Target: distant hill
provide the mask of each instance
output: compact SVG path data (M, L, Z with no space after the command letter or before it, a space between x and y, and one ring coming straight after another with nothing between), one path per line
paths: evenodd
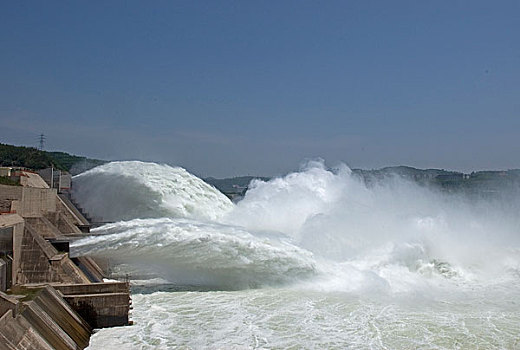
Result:
M390 167L374 170L368 170L354 169L353 173L359 176L369 185L382 179L392 176L396 176L413 181L419 184L435 187L452 192L478 193L476 194L505 192L512 189L516 190L520 188L520 169L489 171L479 171L466 174L459 172L440 169L417 169L412 167L402 166L396 167Z
M212 185L230 198L233 199L237 197L243 196L248 187L250 183L253 179L259 179L267 182L270 178L266 177L244 176L240 177L226 178L222 179L218 179L210 177L203 179L206 182Z
M441 169L419 169L407 166L395 166L372 170L352 169L353 174L359 177L369 186L381 180L395 176L415 182L421 185L436 187L451 192L462 192L471 194L486 195L507 191L517 194L520 187L520 169L493 171L479 171L468 174ZM0 143L0 166L11 166L24 167L37 170L52 166L58 169L67 171L75 175L99 165L107 163L107 161L72 155L65 152L51 152L41 151L32 147L15 146ZM270 177L246 176L219 179L208 177L203 180L214 186L229 197L233 199L238 199L245 193L251 181L256 178L267 182Z
M47 152L50 156L62 166L73 175L75 175L90 169L97 166L107 163L107 161L95 159L92 159L80 156L73 155L63 152Z
M99 165L106 163L106 161L95 159L91 159L84 157L72 155L64 152L48 152L39 150L33 147L16 146L0 143L0 166L7 166L24 167L36 170L52 167L61 170L69 171L74 175Z
M32 169L43 169L52 166L61 170L67 170L47 153L32 147L15 146L0 143L0 166L9 166L24 167Z
M352 170L354 174L360 176L368 184L372 183L375 181L392 176L396 176L417 182L423 184L430 184L436 179L463 178L463 173L441 169L419 169L408 166L395 166L372 170L354 169Z
M500 194L509 193L512 195L518 194L520 190L520 169L507 170L503 171L480 171L467 174L459 172L440 169L419 169L407 166L396 166L372 170L356 169L352 170L354 176L356 176L369 186L374 185L380 181L394 177L405 179L421 185L439 189L443 191L459 193L463 193L471 195L490 197ZM217 179L210 177L203 180L214 186L230 198L238 201L245 193L250 182L255 178L267 181L271 178L265 177L244 176L240 177Z

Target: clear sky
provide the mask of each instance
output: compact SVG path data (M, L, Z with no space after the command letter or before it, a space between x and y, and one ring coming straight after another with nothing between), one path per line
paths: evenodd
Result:
M305 158L323 157L331 166L340 160L353 167L373 168L391 165L405 165L463 170L520 168L520 1L298 1L1 1L0 10L0 142L36 146L39 133L47 135L46 148L104 159L140 159L180 165L202 176L273 175L296 169Z

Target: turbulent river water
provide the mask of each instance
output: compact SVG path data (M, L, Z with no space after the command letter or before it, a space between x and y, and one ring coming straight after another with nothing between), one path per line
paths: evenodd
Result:
M75 242L71 249L73 254L91 254L111 259L120 273L131 273L134 326L99 330L91 339L90 349L490 349L520 349L520 199L514 196L482 200L439 192L396 177L381 179L368 186L344 165L330 171L320 161L306 163L299 171L266 182L253 181L243 199L235 205L214 188L181 168L142 162L112 162L74 177L75 197L91 215L113 222L93 230L95 235Z

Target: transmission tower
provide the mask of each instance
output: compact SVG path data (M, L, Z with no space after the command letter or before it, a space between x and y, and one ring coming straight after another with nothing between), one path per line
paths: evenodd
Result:
M44 146L46 138L44 134L43 133L39 135L39 150L43 150L44 148Z

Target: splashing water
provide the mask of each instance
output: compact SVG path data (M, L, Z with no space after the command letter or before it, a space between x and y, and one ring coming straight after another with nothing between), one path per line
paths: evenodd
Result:
M230 200L216 189L198 178L190 174L183 168L165 165L135 161L126 162L113 162L92 169L74 177L74 196L93 217L101 218L106 221L126 220L134 218L167 217L185 217L206 220L215 220L234 207Z
M310 253L290 244L283 239L265 238L254 235L238 227L212 223L205 223L184 219L161 218L144 220L138 219L122 223L108 224L95 232L102 235L86 239L81 242L82 253L96 254L100 245L104 245L103 253L114 259L137 262L174 283L197 285L229 289L236 289L256 286L260 284L278 284L284 281L292 281L314 274L314 261Z
M520 224L518 199L508 201L478 201L436 191L396 177L376 182L369 187L344 165L333 171L327 169L322 162L310 162L300 171L266 182L253 180L243 200L234 205L215 189L182 169L142 162L115 162L93 169L75 178L76 198L92 213L108 220L131 220L112 223L93 230L96 235L74 243L72 247L74 253L102 255L131 266L149 281L159 277L178 286L189 286L213 292L157 292L147 286L134 296L136 325L128 329L103 330L93 337L92 348L107 347L111 337L122 336L118 347L139 348L292 348L513 348L520 343L518 329L520 309L516 301L520 295Z

